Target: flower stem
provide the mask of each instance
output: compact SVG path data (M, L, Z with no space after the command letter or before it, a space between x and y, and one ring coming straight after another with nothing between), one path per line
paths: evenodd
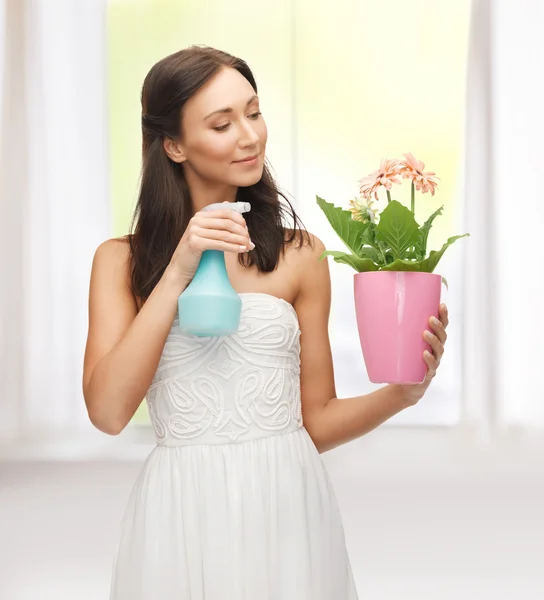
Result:
M415 186L413 181L412 180L411 189L411 210L414 215L415 215Z
M387 263L387 262L384 250L381 244L378 241L378 248L381 254L384 267Z
M391 201L391 196L390 191L386 190L387 196L387 202L390 203Z

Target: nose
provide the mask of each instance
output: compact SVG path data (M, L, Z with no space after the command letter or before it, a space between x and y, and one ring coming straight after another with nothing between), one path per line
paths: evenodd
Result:
M257 132L251 122L247 121L243 123L240 136L239 143L241 147L246 147L255 146L259 141L259 136Z

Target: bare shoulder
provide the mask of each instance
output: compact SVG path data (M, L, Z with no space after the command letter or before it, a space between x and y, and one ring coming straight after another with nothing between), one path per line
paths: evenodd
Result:
M308 255L308 253L317 252L322 252L325 248L323 242L314 234L306 230L299 230L295 231L291 229L286 229L285 232L286 248L290 250L302 251L303 255Z
M124 266L128 267L130 255L130 247L128 237L124 236L125 237L111 238L101 243L97 248L95 252L94 260L103 263L110 264L114 264L120 267Z
M132 293L131 276L130 243L127 237L108 239L101 243L96 250L94 255L91 273L90 294L91 304L104 293L113 294L118 298L123 299L126 304L133 303L136 307L138 305Z
M308 231L303 231L301 236L297 236L288 246L288 251L291 255L291 260L294 266L304 271L308 268L316 268L324 251L325 251L325 246L321 239L314 234Z
M130 247L128 237L111 238L101 243L96 250L93 261L92 274L94 275L98 273L108 279L117 281L120 287L128 287L130 290Z
M327 259L321 259L326 247L320 238L311 232L304 231L302 238L298 237L288 247L287 253L290 270L295 274L297 283L297 299L306 294L304 293L320 287L326 296L327 287L330 287L330 278Z

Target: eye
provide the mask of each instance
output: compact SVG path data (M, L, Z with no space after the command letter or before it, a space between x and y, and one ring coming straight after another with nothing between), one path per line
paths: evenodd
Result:
M250 115L249 114L249 118L256 120L262 113L259 111L254 113Z
M230 123L226 123L226 124L219 126L213 127L214 130L220 132L226 131L230 125Z

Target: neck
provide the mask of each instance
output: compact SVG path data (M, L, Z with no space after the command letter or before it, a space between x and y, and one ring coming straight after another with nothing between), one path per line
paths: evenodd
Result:
M196 177L192 174L186 173L186 180L191 194L193 214L201 210L206 206L215 203L226 202L236 202L238 187L224 184L219 184L212 182L208 182Z

